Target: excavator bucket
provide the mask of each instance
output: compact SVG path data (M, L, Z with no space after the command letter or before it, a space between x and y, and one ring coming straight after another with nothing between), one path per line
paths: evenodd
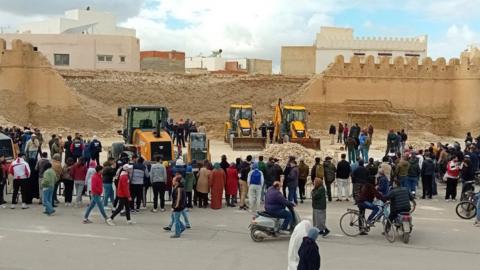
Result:
M297 143L305 147L306 148L317 150L321 150L320 139L318 138L293 138L289 140L292 143Z
M266 148L266 138L261 138L239 137L234 137L232 138L231 139L231 145L233 150L236 151L260 151Z

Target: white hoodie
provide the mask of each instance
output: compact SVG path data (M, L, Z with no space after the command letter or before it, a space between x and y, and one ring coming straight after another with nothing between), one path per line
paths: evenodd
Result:
M26 179L30 177L30 168L27 162L22 158L17 158L16 160L12 162L9 169L9 173L13 175L14 179Z

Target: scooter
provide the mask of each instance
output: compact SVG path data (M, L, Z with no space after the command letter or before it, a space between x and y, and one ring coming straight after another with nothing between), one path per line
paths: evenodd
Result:
M290 237L291 232L292 232L296 225L300 222L300 218L296 211L292 207L288 207L289 211L293 214L293 219L290 225L290 234L284 234L280 232L281 227L283 223L283 219L277 218L271 216L265 211L258 211L252 219L251 223L249 226L251 239L255 242L261 242L267 238L276 238L284 236Z

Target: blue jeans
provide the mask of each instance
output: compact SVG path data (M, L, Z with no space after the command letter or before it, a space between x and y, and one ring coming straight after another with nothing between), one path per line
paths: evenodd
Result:
M360 146L360 153L361 151L362 158L364 161L368 161L369 157L369 147L367 146Z
M54 212L55 212L53 208L52 201L54 189L53 187L48 187L50 188L43 188L42 191L43 192L42 203L45 208L45 213L50 214L51 214Z
M350 163L355 163L356 161L356 150L354 149L348 149L348 159Z
M105 207L108 206L109 199L113 206L114 200L114 192L112 184L111 183L109 184L103 184L104 192L103 204Z
M410 192L412 193L416 193L417 186L418 182L418 177L408 177L408 187Z
M406 176L400 176L399 179L401 187L404 187L408 189L406 190L410 190L409 182L409 178Z
M379 206L376 205L371 202L367 201L364 201L358 205L359 209L359 210L363 212L365 209L369 209L372 210L372 211L367 220L367 222L369 222L373 220L373 219L379 211L380 210Z
M179 211L181 212L172 212L173 219L175 228L175 234L176 236L180 236L181 234L185 229L185 227L183 223L181 222L180 217L183 212L184 211Z
M105 212L103 204L101 198L101 196L97 195L92 195L91 197L91 201L85 212L84 219L88 219L89 216L91 211L92 211L95 206L96 205L97 205L103 218L107 219L107 216Z
M295 202L293 203L298 204L297 196L296 191L297 191L297 187L288 187L288 200L291 202Z
M188 209L184 209L181 213L182 216L184 220L185 224L185 226L186 226L190 227L190 223L188 217ZM171 223L170 221L169 227L172 228L174 224L174 212L172 212L171 217Z
M281 210L275 211L267 211L270 216L277 218L284 219L284 221L281 227L281 230L287 230L288 226L291 222L293 220L293 216L291 212L285 209Z

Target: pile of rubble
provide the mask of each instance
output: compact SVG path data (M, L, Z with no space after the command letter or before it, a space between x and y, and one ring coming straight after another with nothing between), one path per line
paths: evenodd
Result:
M273 157L279 159L280 166L284 167L286 164L290 156L296 157L297 163L301 159L303 159L307 165L311 166L315 163L314 158L321 155L314 150L306 148L299 144L295 143L285 143L283 144L272 144L268 145L266 149L261 153L267 161L269 157Z

